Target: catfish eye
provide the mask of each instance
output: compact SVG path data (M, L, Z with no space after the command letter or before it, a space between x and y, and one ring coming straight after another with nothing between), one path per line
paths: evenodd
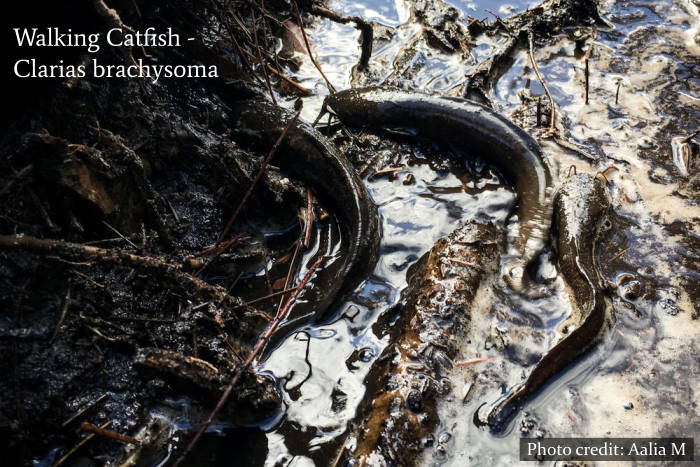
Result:
M603 230L609 230L612 228L612 224L610 220L611 219L606 218L602 223L601 227L602 227Z
M509 272L511 278L516 279L521 279L523 276L523 272L524 274L523 268L519 266L514 266L516 267L511 268Z

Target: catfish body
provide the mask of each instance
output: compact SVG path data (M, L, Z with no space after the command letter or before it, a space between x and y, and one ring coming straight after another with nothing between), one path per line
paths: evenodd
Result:
M574 361L594 346L601 336L608 318L607 304L596 265L597 239L603 224L607 221L610 204L606 188L600 180L588 174L579 174L571 177L562 184L555 198L555 220L558 232L556 241L558 269L569 286L576 310L579 314L579 325L571 331L541 358L525 382L513 391L489 414L489 425L498 432L523 402Z
M338 304L364 280L374 267L378 251L379 239L379 229L377 209L347 158L341 154L320 133L305 122L297 121L281 142L272 162L304 182L317 194L322 203L330 208L337 218L340 231L341 252L338 256L325 262L321 274L320 294L313 304L315 320L323 320L329 316L334 306ZM293 114L264 100L256 99L242 101L232 105L233 119L233 131L240 137L262 150L269 150L282 133Z
M515 187L518 198L518 215L520 227L517 247L520 255L519 264L513 265L506 278L514 289L520 290L524 267L537 256L548 239L551 222L553 182L549 166L536 141L523 130L501 115L486 107L468 100L435 96L370 87L343 91L327 97L325 103L345 124L361 127L390 128L400 127L413 129L421 137L448 143L456 143L471 153L481 155L488 161L496 165Z

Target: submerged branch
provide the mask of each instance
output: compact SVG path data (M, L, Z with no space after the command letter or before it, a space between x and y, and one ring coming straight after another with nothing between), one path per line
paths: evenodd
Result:
M315 4L311 6L311 13L341 24L346 24L350 22L354 22L357 29L359 29L361 34L360 38L361 42L361 55L358 64L358 69L361 70L367 68L372 51L373 39L373 28L371 23L358 16L346 17L324 7Z

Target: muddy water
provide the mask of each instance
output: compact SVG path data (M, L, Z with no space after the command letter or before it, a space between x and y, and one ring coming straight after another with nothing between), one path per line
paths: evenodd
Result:
M427 149L413 148L410 155L406 154L398 158L396 166L407 165L405 169L396 172L396 181L385 177L365 180L374 202L379 206L382 230L380 257L372 276L347 304L338 312L341 318L320 326L307 327L289 337L270 356L261 368L284 380L286 409L282 421L268 436L268 462L285 464L294 458L296 462L314 462L322 466L335 449L335 441L344 434L364 393L363 379L388 342L378 338L373 327L379 316L398 301L400 292L406 285L406 269L431 247L437 239L450 233L462 219L478 217L504 223L514 201L514 194L504 186L496 173L481 166L464 166L434 148ZM444 158L437 164L428 164L425 159L428 154L432 158ZM416 182L405 186L403 182L410 173Z
M548 297L532 300L511 296L498 280L473 312L473 324L481 337L462 348L461 359L496 358L454 370L452 393L440 407L441 424L432 447L423 452L422 464L473 465L513 465L520 436L696 436L700 431L700 364L697 358L700 245L697 168L686 178L673 162L671 140L695 132L700 116L699 46L700 22L697 5L685 0L640 1L603 2L602 13L611 27L594 33L586 29L570 32L534 53L557 104L559 134L576 152L548 139L540 141L561 178L572 170L605 173L615 208L614 224L601 243L599 260L604 278L620 287L610 293L616 322L598 347L556 379L518 414L504 433L496 436L475 424L503 394L525 378L539 356L557 340L571 310L563 282L556 275L549 252L544 255L538 275L550 280ZM260 367L284 381L285 411L262 427L266 440L265 465L327 465L334 456L364 394L363 379L387 343L374 328L379 316L398 301L407 267L464 219L477 216L504 223L515 197L490 167L445 161L428 165L422 158L447 155L448 150L416 147L413 155L395 154L391 165L408 164L392 178L364 178L379 211L382 225L381 255L373 274L330 323L304 328L285 339ZM376 41L369 74L353 73L359 54L357 30L321 19L308 29L316 57L336 88L387 83L428 92L458 95L466 75L504 43L505 37L478 38L469 56L446 55L426 45L420 27L412 18L409 3L401 0L329 1L329 7L347 15L360 15L374 22ZM524 50L516 55L513 67L494 85L490 96L496 108L536 134L532 108L525 108L518 94L543 95ZM455 0L449 3L467 15L487 19L486 7L505 18L534 4L528 0L496 1ZM305 99L303 117L313 121L327 89L309 59L300 53L303 65L295 77L319 95ZM589 56L589 104L584 101L584 56ZM416 183L402 183L411 172Z

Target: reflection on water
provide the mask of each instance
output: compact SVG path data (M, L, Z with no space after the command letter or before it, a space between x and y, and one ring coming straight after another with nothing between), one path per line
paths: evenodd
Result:
M352 16L356 15L370 21L394 28L406 23L409 19L409 11L405 1L401 0L357 1L345 1L331 0L326 4L337 11L342 11L344 15Z
M313 459L322 466L324 457L331 454L323 450L324 444L344 434L348 424L354 417L357 406L364 395L364 379L372 364L387 344L386 339L377 338L372 328L379 315L397 302L401 291L406 285L406 268L432 247L437 239L450 233L463 218L486 217L503 224L514 200L513 192L503 187L497 175L486 167L477 172L475 166L465 167L457 162L443 161L443 170L436 171L423 161L427 154L433 159L442 155L433 148L414 149L408 154L411 145L404 144L405 152L397 161L397 167L407 163L407 168L397 174L396 180L372 177L366 180L367 187L379 210L382 226L380 256L372 276L340 313L341 317L334 322L307 328L287 339L266 361L263 368L284 380L286 409L284 421L268 438L270 451L268 462L272 465L294 455ZM461 188L466 182L472 187L480 189L479 193L471 195ZM409 172L416 181L412 184L402 183ZM459 189L443 190L446 186Z
M607 281L621 286L611 293L617 323L596 349L561 375L524 408L504 434L497 437L471 422L480 404L493 404L504 390L523 380L539 354L554 344L570 311L562 279L552 281L552 296L534 301L511 296L498 287L474 312L474 326L483 333L481 339L464 346L463 357L489 355L488 340L495 330L509 339L510 350L497 359L453 371L453 392L440 407L442 448L425 451L424 464L440 461L451 465L511 465L517 461L517 443L520 436L625 436L696 435L700 421L697 306L700 256L698 232L697 174L684 178L673 164L671 140L693 133L700 118L700 84L698 70L700 20L696 4L686 0L604 2L601 9L611 28L595 33L585 29L560 36L535 55L556 102L561 134L592 157L591 161L551 141L542 141L543 148L562 177L574 166L580 172L604 172L615 207L615 226L600 244L601 271ZM442 236L452 232L462 219L478 216L504 222L515 198L492 171L448 162L446 170L420 162L426 150L418 148L412 158L400 152L393 162L409 165L392 178L364 178L382 220L381 255L372 275L330 323L305 328L285 339L261 367L281 379L285 389L285 411L280 423L268 428L266 465L328 465L365 392L364 378L387 343L372 331L378 316L398 301L407 269ZM318 19L308 31L318 60L336 88L387 83L432 93L458 94L466 75L498 49L504 37L478 37L468 57L444 54L428 46L411 14L411 2L382 0L330 1L329 7L348 15L360 15L376 23L370 74L352 76L359 54L358 33L353 27ZM521 90L536 96L544 93L523 50L514 56L514 64L494 86L491 97L495 106L507 116L522 108ZM487 8L504 17L534 5L531 1L452 0L450 4L475 18L488 18ZM295 78L319 94L304 100L304 118L312 121L327 90L307 56ZM584 102L584 53L588 54L590 73L589 105ZM541 265L540 276L555 275L550 252ZM519 117L519 123L532 130L533 122ZM416 183L403 184L409 171ZM410 144L398 148L410 152Z
M461 10L465 14L479 19L483 19L487 17L487 11L504 18L523 11L540 3L535 0L518 0L504 1L482 0L452 0L448 2Z

